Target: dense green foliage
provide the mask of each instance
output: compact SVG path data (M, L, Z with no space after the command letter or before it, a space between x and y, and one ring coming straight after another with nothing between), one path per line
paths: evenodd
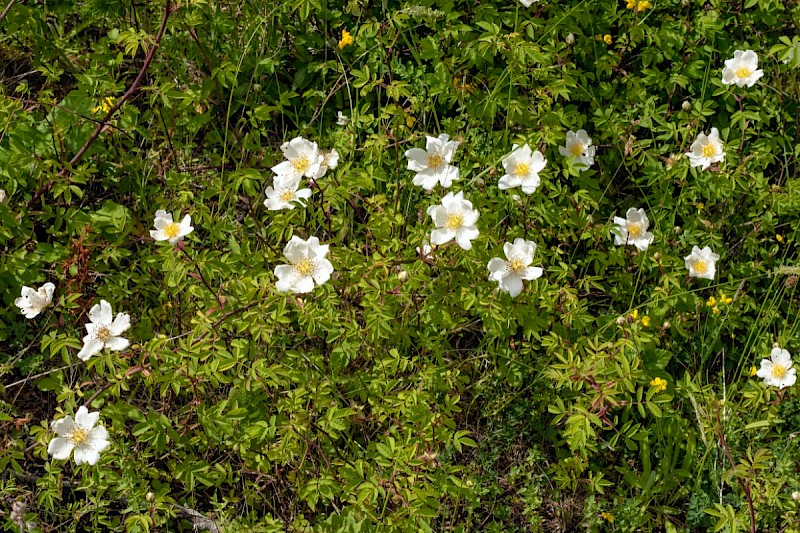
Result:
M775 345L800 354L797 242L800 206L800 83L797 48L800 7L796 0L657 0L641 13L621 0L543 0L527 8L513 0L395 2L310 0L172 3L163 38L154 51L166 1L59 0L13 3L0 25L0 185L9 196L0 207L0 376L0 520L12 532L11 504L22 501L40 531L191 531L193 509L225 531L283 532L750 531L750 499L759 531L799 531L800 400L795 386L778 391L750 374ZM426 213L448 190L414 187L404 152L443 132L461 141L453 162L462 174L449 191L462 191L479 212L479 236L467 251L452 242L421 259L416 250L435 227ZM339 151L340 165L319 181L306 208L270 212L262 205L284 142L298 135ZM55 460L47 452L53 422L84 405L98 412L112 443L95 466ZM292 234L329 244L334 276L309 294L278 293L274 271ZM518 236L535 241L542 275L513 299L488 279L487 262ZM131 316L130 347L78 361L88 310L101 299ZM539 189L531 196L496 186L513 145L527 143L548 159ZM610 221L632 207L646 209L655 239L646 251L613 244ZM735 50L756 50L764 76L752 88L723 85L720 72ZM156 209L191 216L194 230L178 248L149 238ZM726 159L707 170L691 168L685 154L699 133L719 128ZM586 129L597 147L595 166L582 172L558 153L568 130ZM56 284L55 304L28 321L14 304L23 285L38 287L48 280ZM696 244L720 254L714 281L688 277L684 259ZM131 87L149 52L154 56L141 82L80 159L70 163L114 103ZM355 42L338 46L345 29ZM352 120L337 125L337 110Z

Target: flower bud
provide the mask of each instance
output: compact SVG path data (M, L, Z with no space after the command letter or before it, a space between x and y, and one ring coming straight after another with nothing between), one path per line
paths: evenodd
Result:
M153 502L155 498L155 494L151 492L147 492L145 497L147 502Z
M800 500L800 491L794 491L791 496L792 496L792 499L796 500Z
M408 275L407 271L403 270L401 270L397 275L399 281L403 282L407 280L408 279Z
M474 183L476 187L482 187L485 185L485 181L481 178L478 178L474 180Z
M680 235L682 233L682 229L681 226L675 226L674 228L674 232L676 235Z
M692 104L687 100L682 103L681 107L684 111L688 111L692 109Z
M565 40L568 45L570 45L574 44L575 40L575 38L574 34L570 33L566 36Z

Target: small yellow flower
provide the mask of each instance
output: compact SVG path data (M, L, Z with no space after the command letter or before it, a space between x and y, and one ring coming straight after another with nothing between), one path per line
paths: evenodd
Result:
M338 44L338 48L341 49L348 45L354 44L354 39L350 33L346 29L342 29L342 36Z
M718 306L715 306L712 310L713 313L715 314L719 314L720 311Z
M756 366L751 366L749 373L749 376L752 377L756 376L758 370Z
M699 204L698 202L696 206L699 213L703 211L705 206L704 205L701 201Z
M615 519L614 520L614 516L610 513L606 512L602 512L600 516L607 521L611 523L613 523Z
M649 1L645 0L643 1L639 1L637 5L637 10L641 12L652 7L652 5Z
M646 327L650 326L651 322L651 320L649 316L643 316L641 320L642 325Z
M666 390L668 382L660 377L655 377L650 383L651 387L656 387L659 391L663 391Z
M105 97L98 106L92 108L92 113L99 113L97 112L107 113L111 110L114 104L114 99L110 97Z
M635 6L636 8L637 1L635 0L627 0L627 6L625 6L629 9L633 9Z
M728 304L732 303L732 298L728 297L726 297L725 293L721 293L721 302L727 305Z
M612 36L608 34L605 34L603 38L604 42L608 45L611 45L613 41Z
M782 243L784 241L784 237L780 234L776 234L775 238L776 238L777 241Z
M638 310L635 309L631 314L630 317L635 320L638 319Z
M711 296L706 302L707 307L712 307L716 306L717 302L715 297L713 296Z

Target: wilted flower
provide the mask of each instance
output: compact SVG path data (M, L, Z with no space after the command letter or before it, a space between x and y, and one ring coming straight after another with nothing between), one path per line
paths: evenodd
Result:
M21 290L21 296L15 299L14 304L19 308L21 313L28 319L34 318L40 314L42 310L51 304L55 286L52 282L47 282L38 289L34 289L30 287L23 286Z
M129 341L120 335L130 327L130 316L126 313L118 313L114 319L111 306L106 300L101 300L99 304L94 305L89 312L90 323L85 324L87 334L83 339L84 345L77 355L79 359L86 361L92 356L107 348L113 351L121 351L128 347Z
M722 82L726 85L735 84L739 87L747 86L750 87L754 85L756 81L764 75L763 71L757 68L758 60L757 54L751 50L744 51L736 50L733 58L725 61L725 66L722 73Z
M337 114L337 125L342 126L347 126L350 122L350 118L344 115L342 111L338 111Z
M629 208L626 213L626 220L615 216L613 220L615 225L611 230L613 236L615 245L633 244L639 250L646 250L653 239L653 234L647 231L649 225L649 221L645 213L644 209Z
M180 223L174 222L172 214L162 210L156 210L154 225L155 230L150 230L150 234L153 239L157 241L167 240L171 246L182 240L185 235L187 235L193 231L191 224L191 217L187 213Z
M293 178L277 175L273 181L273 186L268 186L265 191L266 198L263 204L270 210L295 209L295 202L302 207L306 207L304 201L311 197L312 192L310 188L299 189L300 181L300 177Z
M581 129L576 133L570 130L566 135L566 142L564 147L559 147L559 152L561 155L571 159L579 165L580 170L586 170L593 165L596 148L592 145L592 141L585 130Z
M431 234L431 244L439 245L454 239L462 249L469 250L472 246L471 241L479 236L479 231L475 225L479 216L478 211L473 209L471 202L463 198L463 191L454 195L451 191L441 199L441 204L429 207L427 213L433 220L437 227Z
M759 377L764 379L764 383L769 386L774 386L780 389L793 385L796 380L796 369L792 367L792 362L791 355L787 350L776 347L771 351L770 359L762 359L760 368L756 374Z
M502 164L506 172L499 181L498 185L501 190L504 190L520 186L522 191L527 194L533 194L540 184L540 178L538 174L546 166L546 160L538 150L532 153L530 147L526 144L520 148L515 144L512 148L513 152L506 158L502 160Z
M408 169L417 172L413 180L414 185L422 186L426 190L430 190L438 183L447 188L451 186L452 182L459 179L459 171L457 167L450 165L453 156L460 143L456 141L450 141L448 134L442 134L437 138L426 136L426 149L416 148L410 149L404 153L408 160Z
M698 135L697 139L693 142L687 155L690 161L691 167L702 166L702 170L706 170L711 164L723 161L725 157L724 148L719 136L719 132L716 128L712 128L709 136L707 136L702 132Z
M713 253L709 247L705 246L702 250L696 246L693 246L691 254L685 257L685 265L689 272L689 276L708 279L714 279L715 275L715 263L721 257L717 254Z
M322 160L318 171L311 181L314 181L324 177L328 170L336 168L338 165L339 159L339 155L335 148L329 151L319 151L322 156Z
M304 176L308 178L314 178L317 174L323 161L323 157L318 148L317 144L301 137L297 137L281 145L281 149L287 160L280 163L272 168L272 171L279 176L295 178L299 178Z
M520 238L516 238L513 243L504 243L504 252L508 261L498 258L493 258L488 262L489 280L499 282L500 289L508 292L512 298L518 296L523 288L523 280L533 280L541 277L543 272L542 268L531 266L537 246L534 242Z
M276 285L277 290L283 292L306 293L311 292L316 285L321 285L327 281L334 270L331 263L326 258L330 245L320 245L318 237L312 237L306 240L293 235L284 248L284 255L289 261L291 265L279 265L275 267L274 273L278 278Z
M89 413L87 407L83 406L78 409L74 421L70 415L53 422L52 428L59 436L51 440L48 446L48 452L55 460L66 460L74 452L74 460L77 466L84 463L91 465L97 464L101 452L109 447L108 434L103 426L96 425L99 419L100 412Z

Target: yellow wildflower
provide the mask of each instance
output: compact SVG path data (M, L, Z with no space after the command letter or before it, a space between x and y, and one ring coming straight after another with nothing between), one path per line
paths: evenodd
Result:
M700 202L701 203L697 203L696 207L697 207L698 212L702 212L704 209L704 203Z
M725 293L721 293L721 302L727 305L728 304L732 303L732 298L728 297L726 297Z
M713 313L715 314L719 314L720 311L718 306L715 306L712 310Z
M603 512L600 514L601 518L602 518L611 523L615 522L614 521L614 517L611 513L605 512Z
M652 7L652 5L649 1L645 0L643 1L639 1L637 5L637 10L640 11L640 12Z
M627 6L625 6L629 9L633 9L635 6L636 8L637 1L638 0L627 0Z
M350 33L346 29L342 29L342 36L338 44L338 48L341 49L348 45L354 44L354 39Z
M606 34L603 38L604 42L608 45L611 45L613 41L612 36L608 34Z
M782 243L784 240L783 236L780 234L776 234L775 238L776 238L777 241Z
M638 319L638 310L635 309L631 314L631 318L635 320Z
M650 326L651 322L651 320L649 316L643 316L641 320L642 325L646 327Z
M105 97L98 106L92 108L92 113L99 113L97 112L107 113L111 110L114 104L114 99L110 97Z
M711 296L706 302L707 307L712 307L716 306L717 302L715 297L713 296Z
M656 377L650 382L650 386L658 388L659 391L663 391L666 390L668 382L660 377Z
M756 376L758 370L756 366L751 366L751 368L749 372L749 376L752 377Z

